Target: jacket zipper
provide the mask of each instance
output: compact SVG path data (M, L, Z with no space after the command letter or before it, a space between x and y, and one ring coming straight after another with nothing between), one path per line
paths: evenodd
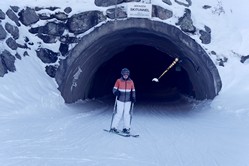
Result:
M126 101L126 93L127 85L127 81L125 79L125 103Z

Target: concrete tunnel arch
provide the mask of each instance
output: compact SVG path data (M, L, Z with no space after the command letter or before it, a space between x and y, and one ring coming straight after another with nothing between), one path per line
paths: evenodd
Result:
M201 46L195 41L176 27L165 23L145 19L129 18L131 19L111 21L105 23L98 27L95 27L92 32L84 36L81 40L68 54L67 58L61 61L56 76L56 80L58 84L60 92L66 103L72 103L80 99L85 99L91 96L91 90L94 80L95 75L101 65L107 62L117 54L126 48L133 45L143 45L153 47L170 56L173 58L179 57L182 61L181 66L187 73L194 90L194 97L199 100L208 99L213 99L219 92L222 86L221 80L217 69L215 65Z

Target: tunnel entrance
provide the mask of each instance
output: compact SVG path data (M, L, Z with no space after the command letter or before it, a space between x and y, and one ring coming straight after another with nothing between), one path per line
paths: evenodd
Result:
M127 47L122 51L118 53L112 58L108 61L101 65L94 76L93 84L92 85L89 96L90 98L103 96L112 95L112 89L117 78L119 78L121 69L125 67L129 68L131 71L131 77L135 84L137 95L138 100L158 100L169 101L175 100L179 98L181 94L194 97L195 95L192 90L192 84L189 79L188 75L184 68L181 67L180 63L179 63L173 67L161 78L159 83L152 82L152 78L158 77L174 60L171 56L153 47L142 45L133 45Z
M222 86L219 74L215 65L203 48L193 39L176 27L165 23L146 19L128 18L130 19L111 21L107 22L96 28L88 34L82 37L81 41L67 54L67 58L61 61L55 77L58 84L60 92L66 103L72 103L80 99L84 99L94 97L98 97L110 94L115 81L120 75L120 70L124 67L128 67L131 71L131 78L134 80L138 96L142 98L150 95L167 97L167 94L173 94L167 98L170 99L176 97L178 93L193 96L196 100L212 99L218 94ZM182 62L173 68L156 84L152 82L152 78L158 77L177 56Z

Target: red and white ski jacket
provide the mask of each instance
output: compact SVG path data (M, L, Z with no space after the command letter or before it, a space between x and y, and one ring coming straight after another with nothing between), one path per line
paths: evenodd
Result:
M125 81L122 77L118 79L117 79L113 89L113 94L118 94L117 96L117 100L124 102L130 101L135 102L136 98L134 83L130 78L126 80Z

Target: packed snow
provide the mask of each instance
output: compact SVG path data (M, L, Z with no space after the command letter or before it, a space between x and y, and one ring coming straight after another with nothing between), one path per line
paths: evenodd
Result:
M166 102L154 101L139 101L135 104L132 125L132 133L139 134L140 138L126 138L104 132L104 128L109 129L113 109L114 97L109 97L93 100L80 101L74 104L65 104L57 88L57 83L44 72L44 65L36 56L29 56L16 61L17 72L9 73L0 79L0 166L64 166L80 166L84 165L105 166L127 165L134 166L140 165L147 166L160 166L164 165L175 166L208 166L212 165L227 166L249 166L249 104L248 100L249 94L249 60L242 64L240 60L240 55L249 55L249 13L246 7L249 3L245 0L236 3L211 0L193 2L191 8L193 20L199 28L206 24L211 27L213 36L213 43L205 47L209 50L214 50L218 53L217 57L210 57L214 60L220 56L226 56L228 60L224 67L217 65L222 80L223 86L218 96L213 100L197 101L183 97L177 101ZM95 8L93 1L83 0L58 1L32 0L21 1L10 0L6 2L0 1L1 9L7 8L11 5L24 6L59 6L64 7L71 6L76 14L81 8ZM225 13L217 14L212 14L212 10L202 10L202 5L216 5L222 2ZM158 0L153 0L154 4L163 4ZM176 8L177 4L173 3L172 8Z

